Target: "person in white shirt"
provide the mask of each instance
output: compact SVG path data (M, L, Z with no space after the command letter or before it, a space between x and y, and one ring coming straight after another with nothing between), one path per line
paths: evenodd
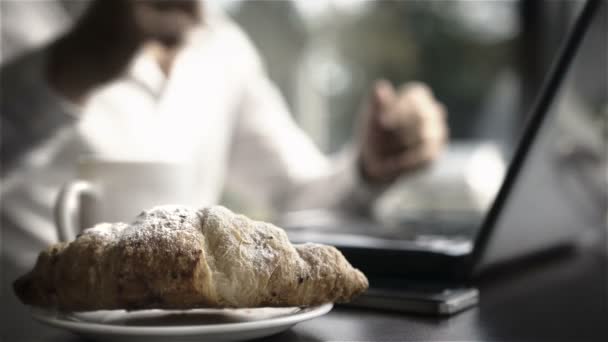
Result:
M315 207L330 207L358 211L370 203L375 189L384 187L398 176L426 165L438 156L447 140L445 110L425 85L417 83L406 84L396 90L386 81L376 82L362 110L356 142L349 158L335 161L323 155L293 121L281 96L266 74L260 58L251 43L236 25L209 4L195 1L96 0L72 29L45 48L34 50L2 66L1 134L3 255L18 268L30 267L38 251L58 239L52 221L52 207L60 186L75 177L75 166L79 157L90 154L130 159L179 159L196 161L205 185L200 189L202 205L216 204L225 185L271 205L279 211Z

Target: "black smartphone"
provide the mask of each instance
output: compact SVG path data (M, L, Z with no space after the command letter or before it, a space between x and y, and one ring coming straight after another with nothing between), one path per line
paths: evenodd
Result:
M479 299L479 292L476 288L466 287L459 287L455 288L407 289L379 289L371 288L365 293L347 305L355 307L360 307L434 315L451 315L459 312L476 305Z

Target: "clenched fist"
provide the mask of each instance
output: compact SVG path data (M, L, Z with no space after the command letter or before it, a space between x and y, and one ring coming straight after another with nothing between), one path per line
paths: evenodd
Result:
M420 168L437 158L445 146L448 136L448 130L446 122L446 112L444 106L435 99L430 89L422 83L408 83L395 90L388 81L377 81L373 87L367 104L362 114L362 127L360 146L360 165L364 178L371 183L387 183L392 181L400 175Z

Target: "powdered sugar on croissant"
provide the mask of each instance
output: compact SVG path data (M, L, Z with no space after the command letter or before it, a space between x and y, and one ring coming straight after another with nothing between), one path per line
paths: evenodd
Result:
M315 244L292 245L283 230L271 224L252 220L220 206L198 209L180 206L161 206L141 213L132 225L103 223L84 231L75 241L54 245L41 253L34 269L15 282L15 292L25 304L69 310L134 309L152 308L177 309L208 307L307 306L328 302L341 302L348 301L368 288L368 281L362 273L352 267L338 250L330 246Z

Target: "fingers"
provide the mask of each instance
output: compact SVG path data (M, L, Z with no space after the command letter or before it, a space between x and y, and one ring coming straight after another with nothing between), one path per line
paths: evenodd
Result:
M447 141L447 128L444 132L441 127L439 130L425 130L418 144L406 147L395 145L390 146L384 143L382 150L378 149L374 152L367 150L366 158L364 158L364 168L368 179L379 182L390 182L400 175L420 169L439 157Z
M376 109L381 109L389 105L394 101L395 97L395 89L389 81L381 79L376 82L373 87L372 95L373 102L378 108Z
M391 83L386 80L377 80L372 88L371 98L370 109L372 116L372 120L381 127L385 125L384 121L388 110L392 105L395 102L396 96L395 90Z
M440 138L446 134L447 128L445 122L445 107L434 99L430 90L427 86L417 83L413 83L401 87L390 105L382 109L380 130L376 133L383 142L388 153L417 145L429 137L433 137Z
M405 173L414 171L426 166L438 157L443 148L443 143L436 140L434 140L427 143L420 144L415 148L411 148L400 154L396 154L391 157L378 162L375 167L375 173L378 178L383 181L389 181Z
M396 92L388 82L380 81L375 84L372 94L372 114L377 118L375 125L368 127L367 144L364 155L365 169L370 178L380 181L390 181L403 173L417 169L427 164L438 157L446 143L448 135L445 106L435 100L431 91L428 87L420 83L410 83L399 88Z
M388 81L381 80L375 83L372 89L369 108L371 120L365 130L362 152L363 169L370 180L379 181L392 181L401 174L418 169L438 157L446 143L448 136L448 128L446 122L446 108L435 99L430 88L422 83L413 82L402 86L396 91Z
M442 113L443 107L435 100L431 91L427 86L421 83L413 82L400 87L396 94L390 85L391 96L383 96L384 101L375 100L376 107L375 110L379 116L381 127L388 131L406 131L402 134L412 134L408 131L417 131L424 122L429 119L442 118ZM379 82L375 88L374 97L378 98L380 93L386 86Z
M439 155L441 148L438 144L435 143L431 144L423 144L418 148L402 155L398 158L394 159L388 162L389 171L396 172L412 171L427 165Z

